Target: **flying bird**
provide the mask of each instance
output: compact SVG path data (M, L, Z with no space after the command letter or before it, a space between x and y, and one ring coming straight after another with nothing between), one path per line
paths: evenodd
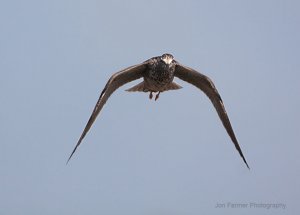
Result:
M215 108L227 132L244 162L247 166L249 169L249 167L236 138L226 111L221 97L212 81L206 76L192 69L177 62L171 54L166 53L161 56L154 57L147 60L142 63L129 67L113 74L106 84L85 127L78 141L67 162L67 164L89 130L106 102L113 92L120 87L125 84L140 78L144 78L142 82L125 91L132 92L149 92L149 98L153 99L153 93L156 93L155 100L159 98L160 93L170 90L177 90L183 88L172 80L176 77L193 85L203 91L211 101Z

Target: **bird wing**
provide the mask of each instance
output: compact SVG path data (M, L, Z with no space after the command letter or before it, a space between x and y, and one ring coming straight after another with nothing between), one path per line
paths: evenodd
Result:
M176 66L175 72L175 76L195 86L204 92L209 98L213 104L226 130L231 139L240 155L247 166L249 169L249 167L240 147L236 138L229 119L224 106L222 99L212 81L206 76L190 68L177 63Z
M97 116L112 93L117 89L123 85L127 83L140 78L143 77L143 73L145 70L146 66L146 62L140 64L129 67L114 74L111 77L108 81L106 85L101 93L99 98L89 119L78 141L67 162L68 163L71 158L87 133L91 127Z

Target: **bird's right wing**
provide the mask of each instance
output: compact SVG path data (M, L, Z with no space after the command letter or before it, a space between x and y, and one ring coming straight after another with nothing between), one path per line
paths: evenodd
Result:
M127 83L140 78L143 77L146 67L147 63L145 62L134 66L132 66L118 72L111 76L105 87L101 93L99 98L89 119L85 127L83 132L80 137L78 141L67 162L69 161L79 145L91 127L97 116L112 93L117 89L123 85Z
M211 80L206 76L188 67L182 65L176 62L175 76L195 86L204 92L209 98L213 104L227 132L235 146L240 155L247 166L249 169L249 167L236 138L230 122L229 118L227 114L222 100L215 86Z

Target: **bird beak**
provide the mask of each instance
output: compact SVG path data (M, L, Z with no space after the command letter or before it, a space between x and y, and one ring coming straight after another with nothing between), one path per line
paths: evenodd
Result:
M161 59L168 65L171 63L173 59L171 57L168 57Z

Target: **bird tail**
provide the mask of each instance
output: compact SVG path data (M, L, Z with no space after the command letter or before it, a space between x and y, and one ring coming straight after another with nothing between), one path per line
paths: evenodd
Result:
M144 81L140 83L126 90L126 91L131 92L148 92L147 88L146 90L145 87L145 83Z
M152 90L149 90L146 86L145 88L145 83L144 81L140 83L126 90L126 91L131 92L148 92ZM161 92L170 90L174 90L181 89L182 87L176 83L174 82L171 83L161 90Z
M169 84L165 90L165 91L170 90L175 90L180 89L183 87L178 84L174 82L171 82L173 83Z

